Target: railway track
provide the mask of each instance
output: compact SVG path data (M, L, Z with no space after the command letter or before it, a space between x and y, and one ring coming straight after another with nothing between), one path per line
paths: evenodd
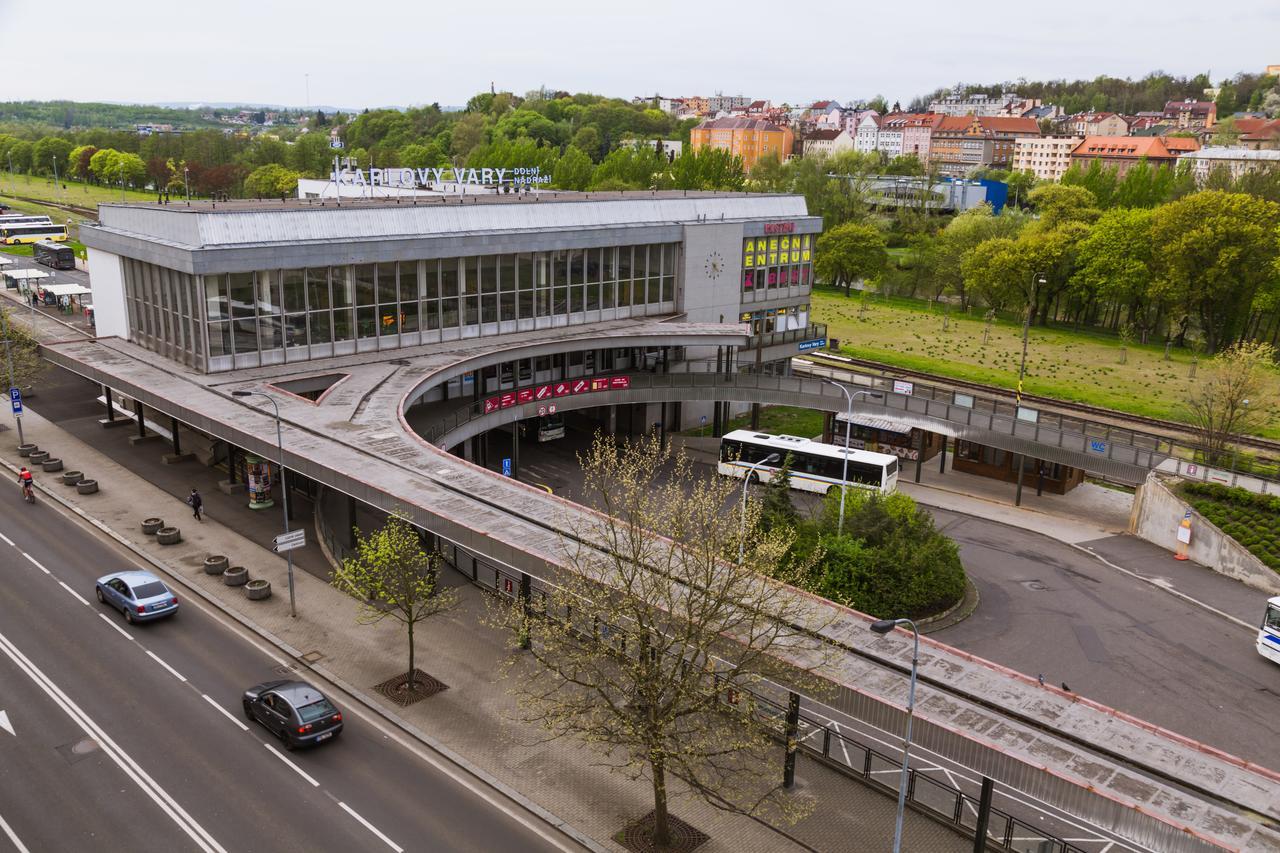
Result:
M1175 421L1134 414L1072 401L1024 393L1022 399L1059 412L1080 414L1098 422L1111 424L1127 429L1142 427L1160 435L1195 445L1199 443L1199 437L1189 425ZM976 391L995 398L1012 398L1013 392L1007 388L964 380L949 378L874 361L827 353L805 353L803 358L830 367L857 367L891 377L916 378L935 386ZM1236 445L1266 452L1280 458L1280 441L1255 436L1235 435L1232 440Z
M96 219L98 214L96 208L89 208L42 199L0 193L4 197L27 203L36 204L46 207L51 207L91 219Z

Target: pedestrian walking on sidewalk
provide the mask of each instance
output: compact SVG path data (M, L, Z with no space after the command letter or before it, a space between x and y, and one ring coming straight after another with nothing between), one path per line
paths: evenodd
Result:
M188 505L192 507L193 511L193 517L198 521L202 521L201 514L203 503L202 497L196 488L192 488L187 500Z
M33 308L38 307L39 301L38 291L33 287L30 292L31 304Z

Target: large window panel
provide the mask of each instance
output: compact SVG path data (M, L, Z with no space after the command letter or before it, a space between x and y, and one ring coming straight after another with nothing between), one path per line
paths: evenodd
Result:
M533 289L535 280L534 273L534 255L531 253L521 253L516 256L517 281L518 289L524 291Z
M354 267L356 306L370 306L375 304L375 264L359 264Z
M237 319L244 318L253 318L255 314L254 302L255 298L253 273L232 273L229 277L229 294L232 316ZM237 345L237 352L242 351Z
M461 277L460 281L463 295L475 295L479 293L479 277L477 264L479 259L473 257L461 258Z
M422 303L422 317L424 330L433 331L440 328L440 305L438 301L428 301Z
M443 297L455 297L459 295L459 258L446 258L441 261L441 288Z
M417 332L419 329L419 302L416 301L400 302L400 323L402 332Z
M329 268L310 268L306 272L308 309L312 311L329 309L331 305L329 287Z
M618 248L617 261L617 273L616 278L620 281L629 281L632 277L632 247L628 246L624 246Z
M282 274L283 296L284 310L289 313L297 313L307 310L306 299L306 282L305 271L298 269L284 270Z
M441 311L441 329L452 329L458 327L459 323L459 307L457 298L445 298L440 301Z
M643 282L648 274L648 251L650 247L644 245L634 246L632 277L638 282Z
M225 321L208 323L209 353L210 357L229 356L233 354L231 339L230 323Z
M550 260L552 267L552 277L551 279L553 286L562 287L567 285L568 261L568 253L564 251L555 251L550 253Z
M332 313L333 321L333 341L338 342L352 340L353 336L353 321L352 309L348 308L335 309Z
M285 346L290 347L297 347L306 346L308 342L307 331L307 315L302 313L284 315L284 328Z
M582 250L572 250L569 254L569 283L572 285L581 285L585 280L585 252Z
M380 305L395 303L398 301L396 274L396 263L380 263L376 265L377 281L377 290L378 294L377 301Z
M331 327L332 313L328 311L311 312L308 316L308 322L311 344L326 344L332 341L332 331Z
M356 326L357 338L372 338L377 336L377 319L374 306L362 306L356 308Z
M498 257L499 267L499 276L500 290L504 292L512 291L516 290L515 255L505 254Z
M354 289L352 277L352 267L347 266L330 267L330 277L333 308L350 308L354 303Z
M611 309L615 307L616 303L616 294L617 282L609 280L601 284L602 290L601 306L605 309Z
M481 322L488 323L493 323L498 321L498 311L497 300L498 298L496 294L486 294L481 296Z
M271 315L279 314L281 305L280 286L280 273L276 270L267 270L256 273L258 314Z
M423 297L427 299L438 299L440 296L440 263L439 259L432 259L424 262Z
M518 305L517 307L519 319L526 319L534 316L533 307L533 292L529 290L521 290L518 294Z
M257 335L256 320L251 318L232 320L232 337L235 353L240 354L253 353L257 351Z
M499 296L500 321L510 321L516 319L516 294L504 290Z
M259 346L263 350L280 349L283 344L281 321L280 315L260 316L258 323Z
M497 276L497 258L493 256L481 256L476 259L479 271L481 293L488 294L497 292L498 287Z
M463 316L462 325L467 326L475 325L479 323L479 296L469 296L462 299L464 312Z

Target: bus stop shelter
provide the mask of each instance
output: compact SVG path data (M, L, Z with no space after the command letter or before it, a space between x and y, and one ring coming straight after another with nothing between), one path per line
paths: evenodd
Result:
M49 278L51 274L40 270L30 269L18 269L0 272L5 282L6 287L14 287L25 288L35 285L40 279Z
M42 291L55 296L66 313L77 313L91 301L84 298L92 293L91 288L75 283L65 283L61 284L50 284L42 287Z

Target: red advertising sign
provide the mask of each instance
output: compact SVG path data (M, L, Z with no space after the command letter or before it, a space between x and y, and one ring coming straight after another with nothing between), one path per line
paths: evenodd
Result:
M571 384L567 382L559 382L554 384L553 391L554 396L564 396L571 393Z
M601 391L609 389L609 380L606 378L592 378L590 391Z
M572 384L572 394L579 394L588 391L590 386L588 381L584 379L577 379Z
M499 402L500 408L507 408L516 404L516 394L512 392L508 392L500 395Z
M610 386L612 389L623 390L629 389L630 381L630 377L624 376L610 377Z
M764 226L764 234L786 234L793 233L795 229L795 222L777 222L775 223L766 223Z
M484 400L484 413L487 414L497 410L499 407L499 399L495 397Z
M534 389L522 389L517 392L517 402L522 404L534 401Z

